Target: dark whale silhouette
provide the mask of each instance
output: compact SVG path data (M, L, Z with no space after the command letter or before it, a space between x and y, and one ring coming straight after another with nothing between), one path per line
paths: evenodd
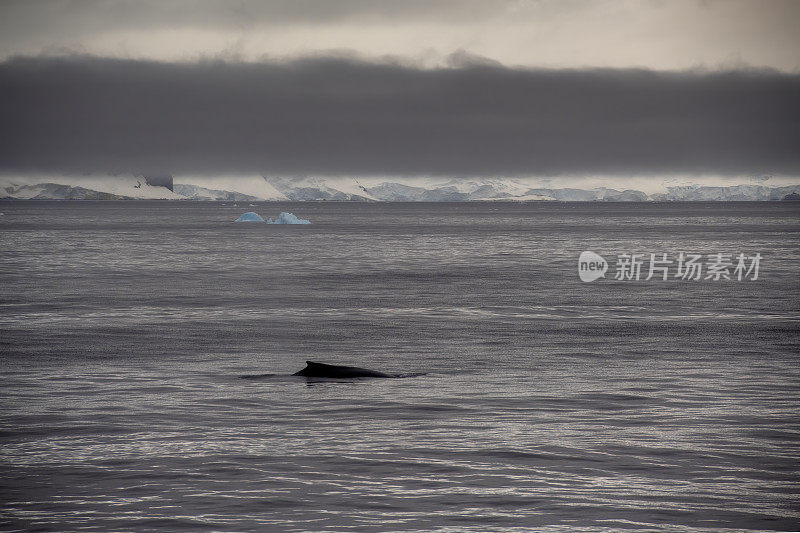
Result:
M428 373L422 372L390 374L363 368L329 364L306 361L307 365L305 368L291 375L292 376L311 378L309 381L313 381L314 378L325 379L371 378L406 378L423 376ZM280 379L287 375L270 374L258 374L244 375L238 376L242 379L260 379L273 378Z
M357 378L362 377L385 378L393 378L398 376L362 368L356 367L326 364L310 361L306 361L307 366L303 369L292 375L299 376L319 378Z

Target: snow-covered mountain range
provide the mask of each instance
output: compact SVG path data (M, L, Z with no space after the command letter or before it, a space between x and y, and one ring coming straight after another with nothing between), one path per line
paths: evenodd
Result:
M741 201L761 201L780 200L793 193L800 193L800 185L739 184L714 186L696 184L666 185L648 193L635 189L616 189L599 186L587 188L543 187L540 180L513 178L406 179L334 177L289 178L254 176L219 177L197 176L166 177L118 176L40 177L0 177L0 198L25 199L159 199L213 201L441 201Z

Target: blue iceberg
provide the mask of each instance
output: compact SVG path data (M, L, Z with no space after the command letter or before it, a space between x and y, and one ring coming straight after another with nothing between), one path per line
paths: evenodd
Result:
M311 224L309 220L300 219L291 213L282 212L277 218L274 222L272 218L267 220L267 224Z
M246 212L239 217L235 222L265 222L261 216L254 212Z

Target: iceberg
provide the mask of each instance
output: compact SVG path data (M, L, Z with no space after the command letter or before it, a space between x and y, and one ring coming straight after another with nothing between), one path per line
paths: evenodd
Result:
M236 222L265 222L261 216L254 212L246 212L236 219Z
M267 220L267 224L311 224L309 220L300 219L292 213L281 212L279 216L273 221L272 217Z

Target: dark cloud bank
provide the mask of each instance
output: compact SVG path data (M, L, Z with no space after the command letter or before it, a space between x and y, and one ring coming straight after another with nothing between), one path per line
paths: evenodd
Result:
M522 70L487 64L469 64L459 68L431 70L337 58L319 58L267 64L213 62L189 64L170 64L85 57L17 58L0 64L0 170L7 171L226 173L250 172L294 174L519 174L704 172L727 173L798 173L800 164L800 75L761 71L664 73L639 70Z

